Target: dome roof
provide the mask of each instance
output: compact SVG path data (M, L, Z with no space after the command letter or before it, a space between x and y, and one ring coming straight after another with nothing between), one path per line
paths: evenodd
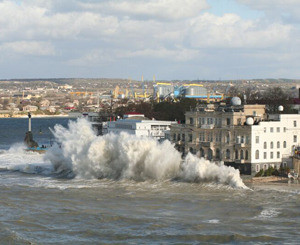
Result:
M238 97L233 97L231 100L231 105L236 106L242 105L241 104L241 99Z

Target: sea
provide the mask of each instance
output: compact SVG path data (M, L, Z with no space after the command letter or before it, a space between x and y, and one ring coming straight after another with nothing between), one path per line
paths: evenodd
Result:
M129 134L96 136L89 122L83 119L73 120L66 118L32 118L32 130L35 141L48 147L45 154L26 151L23 142L28 126L27 119L0 119L0 244L300 244L300 184L296 181L286 181L274 183L245 183L237 170L190 155L183 159L170 142L159 143L153 139L135 137Z

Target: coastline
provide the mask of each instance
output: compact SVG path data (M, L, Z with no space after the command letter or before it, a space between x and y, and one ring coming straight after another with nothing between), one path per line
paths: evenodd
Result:
M70 116L67 114L51 115L47 115L39 114L37 115L32 115L32 117L37 118L67 118ZM0 119L7 118L16 118L14 119L21 118L28 118L28 116L26 115L14 115L12 116L4 114L2 116L0 113Z
M289 179L288 177L271 176L261 177L248 177L242 176L244 183L271 183L269 182L278 183L287 183Z

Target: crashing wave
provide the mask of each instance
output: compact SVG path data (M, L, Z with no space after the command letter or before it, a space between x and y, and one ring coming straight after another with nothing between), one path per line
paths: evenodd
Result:
M52 163L56 173L71 172L76 176L83 178L131 179L139 181L151 179L158 180L176 179L181 181L194 182L205 182L203 181L215 182L241 188L247 188L242 181L239 171L231 167L228 167L222 164L216 164L189 154L182 160L180 154L168 140L161 143L151 138L144 138L122 133L120 135L108 134L100 137L95 134L89 122L84 119L79 119L76 121L70 121L68 129L58 125L55 126L53 131L57 144L46 152L45 158Z

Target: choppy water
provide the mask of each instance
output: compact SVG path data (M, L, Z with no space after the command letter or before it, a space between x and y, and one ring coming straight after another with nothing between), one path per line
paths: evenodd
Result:
M121 160L117 157L108 157L117 164L114 168L104 169L94 163L99 161L106 166L107 162L92 158L96 153L90 150L99 147L99 140L92 137L88 139L83 137L78 141L83 142L75 147L76 141L69 139L68 131L61 131L74 148L65 151L56 149L49 158L36 153L24 152L21 145L11 146L2 142L4 146L0 152L0 244L125 244L289 244L299 244L300 234L300 185L296 183L249 185L250 189L241 188L238 182L227 181L232 172L222 169L227 178L217 178L205 169L205 164L201 162L192 167L178 170L182 171L177 178L165 178L144 167L143 171L133 174L128 174L129 166L117 165ZM130 148L132 141L120 143L106 138L106 144L119 154L120 148L129 154L142 154L135 148ZM55 157L56 163L63 161L72 161L65 165L72 169L76 177L67 175L57 171L51 161ZM132 164L140 164L141 157L135 160L127 160ZM163 163L170 166L164 156L159 156L156 161L163 158ZM97 179L100 175L107 174L105 179ZM118 169L117 177L111 173L115 173ZM162 152L157 151L153 157ZM150 147L158 147L150 143ZM142 147L146 153L148 148ZM66 126L66 120L61 122ZM158 146L163 149L168 146ZM86 168L86 174L81 173ZM77 167L82 164L85 168ZM23 141L23 132L20 137ZM83 159L78 156L85 155ZM116 144L120 144L117 149Z

